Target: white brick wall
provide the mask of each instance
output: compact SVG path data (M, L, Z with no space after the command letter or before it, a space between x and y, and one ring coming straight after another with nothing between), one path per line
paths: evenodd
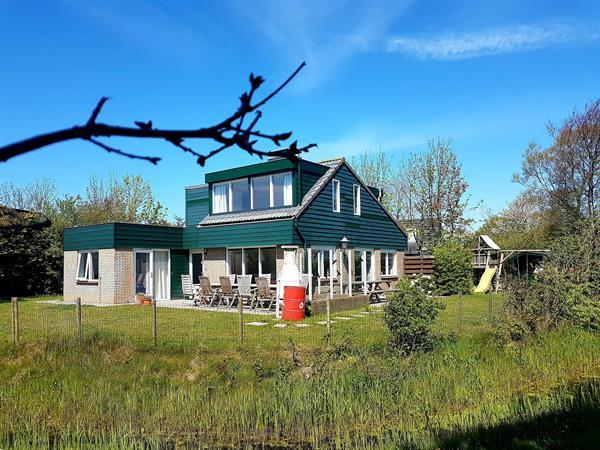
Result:
M76 279L78 258L78 251L64 251L63 296L66 301L73 301L80 297L82 302L111 304L131 302L133 295L133 250L100 249L99 254L99 270L100 278L97 284L78 283Z

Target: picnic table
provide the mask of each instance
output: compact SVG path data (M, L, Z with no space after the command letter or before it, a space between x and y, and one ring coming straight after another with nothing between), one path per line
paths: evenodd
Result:
M397 292L398 289L391 287L393 280L383 280L371 280L366 282L367 288L367 294L369 298L369 303L378 303L385 299L387 293L392 292ZM362 286L365 284L360 281L354 281L353 284Z

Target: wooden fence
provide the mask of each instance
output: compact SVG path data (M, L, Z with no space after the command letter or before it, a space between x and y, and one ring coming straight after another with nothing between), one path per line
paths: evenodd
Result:
M414 256L410 255L404 255L404 262L403 273L406 275L432 275L434 272L434 267L435 257L428 255L418 255Z

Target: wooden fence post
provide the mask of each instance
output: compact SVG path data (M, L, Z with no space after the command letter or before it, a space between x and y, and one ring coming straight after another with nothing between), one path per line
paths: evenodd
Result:
M19 340L19 329L18 306L18 297L11 297L12 315L12 330L13 344L17 344Z
M460 333L462 326L462 314L463 300L463 296L462 292L459 292L458 299L458 314L457 318L458 326L458 330Z
M492 297L491 286L490 289L488 292L488 316L489 322L491 326L494 326L493 319L492 299Z
M153 327L153 342L155 349L157 346L157 303L155 299L153 299L152 302L152 307Z
M239 322L239 341L240 349L244 348L243 347L244 335L243 312L243 302L241 296L239 296L238 299Z
M326 312L327 332L327 342L330 343L331 339L331 315L330 300L329 295L326 300Z
M76 300L76 312L77 332L77 336L79 343L82 343L83 339L82 322L81 299L79 296Z

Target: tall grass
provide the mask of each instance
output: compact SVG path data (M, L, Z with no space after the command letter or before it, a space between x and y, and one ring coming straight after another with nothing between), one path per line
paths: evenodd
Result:
M399 359L385 353L385 331L378 314L334 324L335 345L326 347L314 318L309 328L280 330L264 327L251 330L245 351L236 349L234 335L218 334L236 318L222 313L211 326L215 335L195 346L162 345L156 351L124 341L89 338L82 347L69 340L32 340L15 348L5 341L0 347L0 446L19 448L55 446L62 448L97 447L120 448L191 448L204 445L240 447L277 446L390 448L400 446L418 448L472 446L505 438L507 448L513 445L510 432L520 439L529 430L547 430L548 424L581 411L592 411L582 417L597 418L600 405L600 336L567 327L514 347L499 346L488 322L486 297L465 297L461 330L456 327L456 298L446 299L448 306L435 328L444 337L432 353ZM296 360L291 357L291 338L298 353ZM549 438L561 442L565 435ZM535 441L540 436L524 436Z

